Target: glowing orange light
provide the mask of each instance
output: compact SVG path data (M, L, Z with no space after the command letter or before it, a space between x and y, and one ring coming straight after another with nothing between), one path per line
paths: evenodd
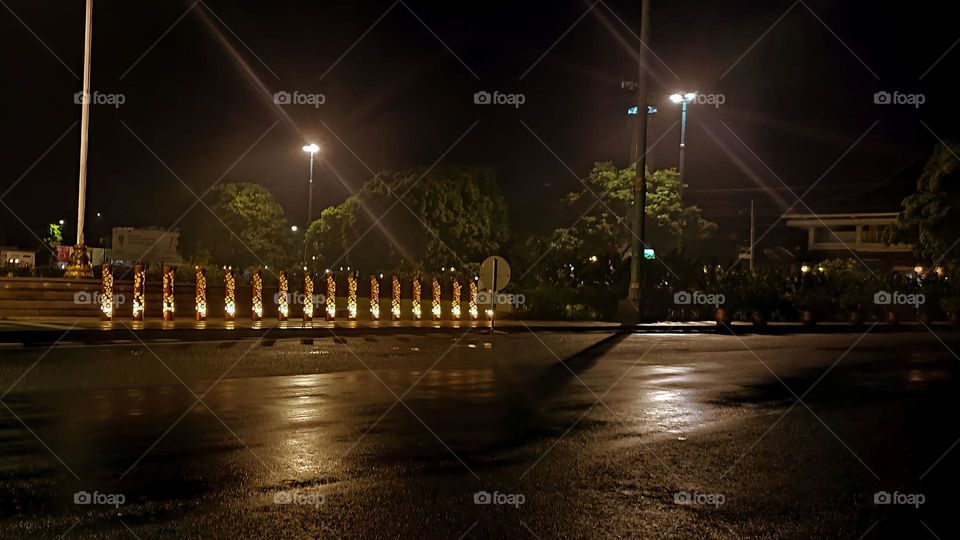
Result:
M442 312L441 297L441 288L439 280L434 276L432 283L432 300L431 311L434 320L440 320Z
M207 287L206 270L198 267L196 271L195 302L195 317L197 321L204 321L207 314L207 303L206 299Z
M461 287L459 280L455 279L452 283L451 315L453 320L459 320L461 315Z
M392 276L391 299L391 316L392 320L399 320L401 316L401 285L398 276L394 275Z
M412 280L412 312L414 320L421 320L422 316L421 303L421 296L422 296L419 276L414 276Z
M478 294L476 281L471 280L469 286L469 316L471 320L477 320L479 313L478 314L477 298Z
M370 275L370 316L371 320L379 320L380 316L379 281L376 275Z
M144 317L145 303L144 297L145 293L145 279L143 265L136 264L134 270L134 279L133 294L132 313L134 321L142 321Z
M303 320L306 322L312 321L314 313L314 305L313 301L314 291L314 285L312 276L309 272L305 272L304 276L303 305Z
M262 278L260 269L256 269L252 272L251 279L251 317L253 321L261 321L263 314L262 285Z
M109 263L102 266L101 292L100 301L101 320L108 321L112 320L114 308L113 305L113 285L114 281Z
M336 314L336 281L333 273L328 273L327 278L326 313L327 321L334 321Z
M289 314L289 296L288 281L286 271L280 270L278 276L278 292L277 296L278 314L278 321L286 321Z
M235 319L236 311L236 304L235 289L236 283L234 273L232 267L224 267L224 286L225 320L232 321Z
M172 269L168 266L163 266L162 293L162 312L164 321L170 321L174 320L175 301L174 300L174 274Z

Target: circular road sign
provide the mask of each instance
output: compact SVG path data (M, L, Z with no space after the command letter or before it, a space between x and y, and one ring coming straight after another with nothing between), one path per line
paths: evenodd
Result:
M490 256L483 261L479 276L479 287L482 291L491 289L495 292L499 292L509 283L510 277L510 266L504 258L499 256Z

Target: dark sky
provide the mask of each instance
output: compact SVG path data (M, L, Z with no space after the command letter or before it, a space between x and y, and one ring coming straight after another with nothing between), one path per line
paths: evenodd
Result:
M441 157L464 165L492 165L508 198L515 232L564 225L554 211L558 197L580 185L568 167L582 178L594 161L611 160L624 165L629 155L628 96L619 89L619 81L633 77L639 2L506 2L220 1L95 0L93 90L125 96L123 106L96 105L92 107L88 207L91 240L113 225L174 225L195 200L177 177L200 194L219 179L261 183L276 193L293 222L305 222L307 160L300 148L307 139L323 144L325 165L318 171L313 213L344 198L374 170L431 164ZM729 233L745 234L745 217L738 214L756 198L763 228L795 200L776 178L801 191L819 182L805 200L817 211L852 210L863 204L893 207L913 178L888 180L924 157L938 140L958 136L952 77L960 60L955 8L949 2L916 3L896 11L891 3L860 1L653 1L651 97L661 102L651 133L653 167L676 166L679 110L664 98L679 88L724 95L723 106L697 104L690 107L687 160L688 195ZM83 0L4 0L0 15L4 84L0 104L6 124L0 154L4 167L3 196L0 243L30 245L47 223L63 218L74 235L79 135L80 106L73 101L82 71ZM479 90L525 94L523 106L475 105L472 97ZM325 94L325 104L276 107L271 96L278 91ZM874 104L877 91L924 94L923 106Z

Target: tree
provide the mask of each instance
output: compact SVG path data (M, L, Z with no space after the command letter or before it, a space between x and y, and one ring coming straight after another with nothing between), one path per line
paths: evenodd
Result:
M902 201L901 210L887 237L888 243L904 243L913 245L915 254L919 257L957 270L960 265L960 249L956 245L960 239L960 163L957 154L960 150L960 140L953 140L937 146L928 160L917 183L917 193L908 196Z
M610 286L624 277L630 255L631 236L629 210L633 203L633 185L636 168L618 169L610 162L596 163L586 179L584 189L567 195L563 200L570 213L571 227L558 229L543 237L535 237L527 240L525 252L534 252L528 257L520 256L523 262L521 275L529 268L529 275L558 286L583 283L598 286ZM715 224L702 218L700 208L681 204L678 190L679 180L677 171L671 168L658 170L647 176L647 220L646 243L661 252L666 252L665 247L675 246L677 235L683 235L684 244L691 247L708 238L716 228Z
M349 265L373 270L379 268L430 269L476 262L500 249L507 238L506 205L491 169L446 167L428 171L423 168L382 172L367 182L353 195L339 205L325 209L318 220L310 225L306 234L308 249L321 265Z
M212 191L212 201L210 208L217 218L207 214L199 215L184 232L185 240L184 244L191 248L191 254L196 261L221 265L230 265L240 268L251 266L272 266L281 267L293 263L298 257L283 209L268 190L262 186L250 183L226 183L218 186Z

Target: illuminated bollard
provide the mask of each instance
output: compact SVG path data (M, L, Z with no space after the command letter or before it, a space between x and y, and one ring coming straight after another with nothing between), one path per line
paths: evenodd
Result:
M437 321L441 319L442 311L442 307L441 286L438 278L434 277L432 281L432 302L431 309L433 320Z
M261 271L258 269L253 269L251 276L251 317L252 321L261 321L263 316L262 281Z
M314 312L314 304L313 300L314 294L314 284L311 273L305 269L303 291L303 322L309 322L313 320Z
M175 308L174 291L174 272L169 266L163 265L162 294L162 313L164 321L173 321Z
M143 321L144 317L145 304L144 300L145 286L145 279L143 265L136 264L134 268L134 276L133 295L132 312L134 321Z
M102 267L101 294L100 295L100 316L102 321L112 321L114 308L113 303L113 284L114 282L112 272L109 264L104 264Z
M461 286L458 279L454 279L452 283L451 312L451 318L454 320L459 320L461 315Z
M419 277L415 275L412 279L412 310L413 320L419 321L422 317L421 300L422 292Z
M285 271L281 270L278 275L277 312L278 321L282 322L287 320L289 313L289 298L288 279Z
M357 284L356 274L353 272L348 273L348 297L347 301L348 315L348 320L356 320L358 311Z
M328 273L326 279L326 319L329 321L334 321L336 314L336 282L335 277L332 273Z
M469 316L471 320L478 320L478 313L477 296L478 294L476 280L471 280L469 286Z
M236 316L235 277L232 267L224 267L224 302L225 310L224 319L227 321L234 321Z
M196 268L195 301L195 319L198 321L203 321L206 319L207 311L207 281L205 269L197 267Z
M395 275L392 276L391 297L391 319L395 321L400 320L401 314L401 287L399 278Z
M380 316L380 308L379 281L376 275L370 275L370 320L375 321L379 320Z

